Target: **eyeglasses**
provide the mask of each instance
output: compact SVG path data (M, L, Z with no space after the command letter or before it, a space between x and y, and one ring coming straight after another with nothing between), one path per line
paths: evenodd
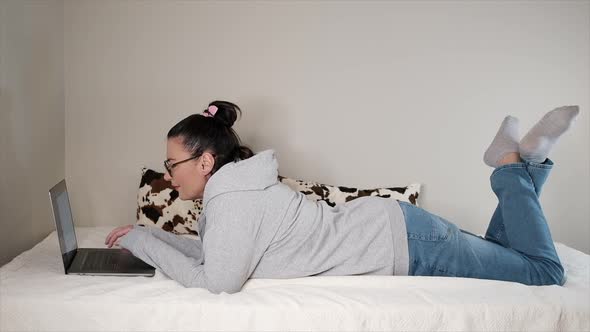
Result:
M201 156L202 155L198 155L190 158L179 161L175 163L170 163L170 159L165 160L164 162L164 166L170 176L172 176L172 169L178 165L183 163L197 158Z
M178 165L191 160L199 158L199 157L203 155L202 154L182 160L175 163L170 163L170 159L165 160L164 162L164 166L169 175L172 176L172 169ZM215 158L216 155L214 154L211 155Z

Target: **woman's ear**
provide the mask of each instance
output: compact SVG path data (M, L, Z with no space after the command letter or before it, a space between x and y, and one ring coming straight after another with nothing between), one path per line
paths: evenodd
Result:
M204 152L201 159L202 159L200 169L201 167L201 171L203 171L207 174L209 174L213 168L215 164L215 159L212 154L208 152Z

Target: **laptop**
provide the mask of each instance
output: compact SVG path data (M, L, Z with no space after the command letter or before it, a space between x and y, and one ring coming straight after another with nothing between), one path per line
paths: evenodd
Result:
M125 249L89 248L78 248L66 184L65 178L49 190L49 194L51 203L53 210L53 214L64 266L65 274L108 276L146 276L150 277L155 275L155 268L136 257L129 251Z

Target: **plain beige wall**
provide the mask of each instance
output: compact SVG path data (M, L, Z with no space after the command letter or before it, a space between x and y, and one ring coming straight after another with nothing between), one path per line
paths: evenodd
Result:
M6 263L23 251L31 248L55 229L48 198L48 189L65 176L65 127L63 59L63 1L25 1L1 0L0 5L0 226L0 266Z
M422 206L473 232L484 233L497 201L489 188L490 169L482 163L482 156L504 116L510 114L521 118L523 133L554 106L580 104L581 113L573 129L562 137L550 157L557 163L541 198L555 240L589 253L590 247L589 189L590 185L590 6L588 2L375 2L284 2L84 1L65 2L66 171L76 225L121 225L135 222L136 194L142 165L161 170L165 152L165 136L170 127L189 114L202 111L212 99L233 100L245 110L235 129L256 152L271 147L277 151L281 174L331 184L369 187L402 185L412 182L423 182Z

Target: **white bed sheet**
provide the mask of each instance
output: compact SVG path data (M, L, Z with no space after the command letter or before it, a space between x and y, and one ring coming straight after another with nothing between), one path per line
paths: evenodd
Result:
M423 331L448 330L457 331L590 331L590 256L559 243L556 247L568 274L568 282L563 286L530 287L515 283L461 278L378 276L334 276L291 279L250 279L240 293L215 295L204 289L185 288L157 270L155 277L120 277L70 276L64 274L56 235L55 231L40 243L0 268L0 331L191 331L205 330L248 331L383 331L400 330ZM76 227L79 247L103 247L103 240L113 227Z

